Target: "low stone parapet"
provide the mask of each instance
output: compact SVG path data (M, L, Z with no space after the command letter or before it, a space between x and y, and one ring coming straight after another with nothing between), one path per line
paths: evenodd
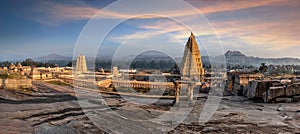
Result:
M10 89L27 89L32 88L32 80L30 79L1 79L0 86L1 88Z

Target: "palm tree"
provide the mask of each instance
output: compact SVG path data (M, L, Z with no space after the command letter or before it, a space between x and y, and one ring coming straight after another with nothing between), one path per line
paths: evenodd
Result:
M259 68L259 72L263 74L267 72L268 70L268 68L265 63L261 63L261 66Z

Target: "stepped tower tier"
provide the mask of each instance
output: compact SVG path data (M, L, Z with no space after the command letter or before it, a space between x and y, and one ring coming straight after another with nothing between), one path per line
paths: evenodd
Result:
M202 63L200 51L194 35L191 33L190 37L189 37L185 47L184 53L182 61L181 72L183 78L187 78L196 79L202 82L204 82L204 69Z
M87 68L86 59L84 55L80 55L77 57L76 66L76 72L82 73L87 72Z

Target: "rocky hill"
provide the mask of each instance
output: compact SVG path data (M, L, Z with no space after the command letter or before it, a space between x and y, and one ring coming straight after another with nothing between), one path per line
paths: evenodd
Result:
M72 57L68 57L57 54L51 53L53 54L50 54L46 56L34 58L32 59L35 61L41 62L52 63L58 64L60 66L66 66L72 59Z
M69 57L68 57L57 54L51 53L53 54L50 54L46 56L34 58L33 60L38 61L44 61L59 60L70 60L73 58Z
M300 65L300 59L296 58L261 58L257 57L247 56L242 53L238 51L227 51L225 54L227 64L236 65L234 64L245 65L252 65L257 66L261 64L262 63L277 65L292 65L292 64L296 65Z

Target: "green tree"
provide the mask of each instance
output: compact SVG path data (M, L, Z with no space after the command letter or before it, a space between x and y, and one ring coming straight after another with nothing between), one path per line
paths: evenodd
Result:
M265 63L261 63L260 67L259 68L259 72L264 74L265 73L268 71L268 68Z
M26 59L26 60L22 62L22 63L23 66L27 66L36 67L37 65L38 64L31 59Z
M69 67L72 67L73 64L71 60L70 62L67 62L69 63L65 66Z

